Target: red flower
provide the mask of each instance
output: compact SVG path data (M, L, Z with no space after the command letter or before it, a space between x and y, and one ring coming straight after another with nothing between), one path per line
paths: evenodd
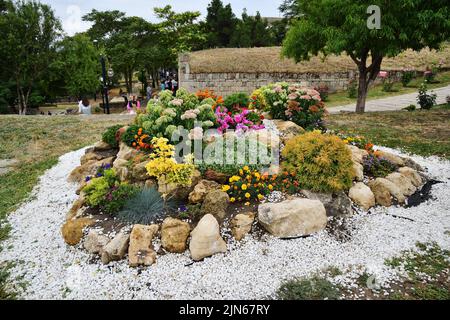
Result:
M264 115L260 115L260 120L264 120Z

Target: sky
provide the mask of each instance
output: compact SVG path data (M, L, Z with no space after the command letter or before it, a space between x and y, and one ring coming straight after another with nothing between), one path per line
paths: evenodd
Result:
M87 30L89 28L89 24L81 20L81 17L93 9L100 11L113 10L119 10L124 12L130 16L139 16L151 21L156 21L153 11L153 7L163 7L170 4L176 12L189 11L200 11L204 19L206 15L207 4L212 0L96 0L41 0L42 3L49 4L55 11L57 16L61 19L65 32L70 35ZM230 3L235 14L239 17L245 7L249 15L254 15L256 11L260 11L261 15L267 17L280 17L278 9L283 0L221 0L225 4Z

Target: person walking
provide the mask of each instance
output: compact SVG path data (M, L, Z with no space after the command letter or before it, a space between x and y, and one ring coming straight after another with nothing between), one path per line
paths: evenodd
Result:
M91 110L91 106L89 101L87 98L83 98L83 99L79 101L79 106L78 104L79 109L79 111L78 109L79 114L86 115L90 115L92 114Z
M175 78L174 80L173 78L172 85L173 89L172 87L173 95L175 96L178 89L178 83Z
M164 91L166 88L165 80L163 79L161 82L161 86L160 84L161 91Z
M149 84L148 84L146 89L147 99L148 100L150 100L152 97L152 86Z

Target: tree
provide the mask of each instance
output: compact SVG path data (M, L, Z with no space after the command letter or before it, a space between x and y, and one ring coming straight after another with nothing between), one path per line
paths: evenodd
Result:
M256 13L256 16L252 17L248 15L245 8L242 14L242 18L237 25L230 44L234 47L259 47L270 46L275 44L274 36L270 27L267 20L262 18L259 12Z
M363 0L356 2L352 0L297 0L296 4L303 15L291 26L283 45L283 55L293 58L297 61L306 60L312 55L316 55L321 52L325 54L340 54L344 52L350 56L356 64L359 73L358 95L356 112L364 112L367 93L369 84L375 80L380 70L383 58L387 56L394 56L407 49L419 50L426 47L433 49L438 49L441 42L449 39L450 31L450 8L447 0ZM367 23L369 16L366 11L370 5L378 5L381 9L381 29L369 29Z
M212 2L208 5L207 9L206 26L206 31L208 35L208 39L207 42L209 47L226 47L230 46L232 36L235 32L235 28L237 21L236 17L233 12L230 4L224 6L221 0L212 0Z
M65 87L69 95L80 96L96 92L100 85L99 76L101 73L99 61L99 54L90 38L84 34L78 34L72 37L67 37L59 43L59 67L64 76Z
M0 55L2 58L2 74L7 74L9 78L15 82L17 96L19 103L20 114L26 114L29 101L32 91L37 85L37 80L45 78L48 71L48 64L52 62L56 56L55 45L61 34L61 25L59 20L55 18L54 11L47 5L32 1L19 1L15 3L8 1L2 3L3 8L0 17L0 29L2 36L2 40L0 43Z

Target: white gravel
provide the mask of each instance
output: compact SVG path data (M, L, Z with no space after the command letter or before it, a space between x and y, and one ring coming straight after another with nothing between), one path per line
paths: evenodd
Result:
M22 205L9 219L13 229L10 239L3 243L5 249L0 254L0 261L17 261L17 265L11 271L13 277L27 285L21 296L27 299L226 299L242 299L263 298L273 294L283 280L298 276L307 275L330 266L336 266L343 270L351 266L361 266L377 277L377 281L384 282L394 276L384 265L384 260L414 246L417 241L425 242L435 241L443 248L450 249L450 203L448 199L450 192L450 162L434 157L429 158L413 157L418 163L427 168L430 175L444 182L433 186L432 193L436 200L423 203L418 207L406 209L397 207L373 209L370 214L359 214L347 220L352 238L344 243L325 232L306 238L290 240L279 240L266 235L260 240L248 238L241 244L229 244L229 253L217 255L192 265L188 254L158 256L157 264L142 270L129 268L126 260L105 266L95 261L81 249L66 246L59 231L70 205L75 199L76 185L67 183L66 179L70 171L77 166L84 149L61 156L58 164L43 175L30 200ZM389 216L393 214L407 217L415 221Z

